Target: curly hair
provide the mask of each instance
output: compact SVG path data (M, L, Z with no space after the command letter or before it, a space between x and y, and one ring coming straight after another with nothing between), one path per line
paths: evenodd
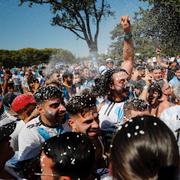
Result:
M111 90L110 88L113 83L113 81L112 77L114 73L123 72L127 73L128 74L126 70L124 69L118 68L114 68L116 69L111 69L107 70L104 74L98 77L95 82L95 86L94 86L93 90L96 91L99 96L105 96L110 94L110 90Z
M35 99L37 104L41 104L46 100L48 100L54 98L60 98L63 103L64 103L64 98L62 89L58 87L54 86L47 86L43 87L37 90L35 94L34 95Z
M83 113L84 112L88 109L91 109L92 107L96 107L96 97L92 92L91 94L91 90L87 89L84 89L81 93L72 97L71 98L66 105L66 110L71 114Z

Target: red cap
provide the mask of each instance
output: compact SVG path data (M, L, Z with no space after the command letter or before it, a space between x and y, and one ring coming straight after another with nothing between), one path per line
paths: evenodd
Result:
M20 94L22 95L17 96L13 101L11 105L12 108L14 112L17 112L21 110L27 106L27 105L32 104L36 104L36 102L33 96L28 94Z

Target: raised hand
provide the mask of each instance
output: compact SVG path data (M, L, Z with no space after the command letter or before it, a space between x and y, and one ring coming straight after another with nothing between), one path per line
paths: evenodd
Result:
M120 23L122 27L123 28L125 33L129 33L131 31L130 24L130 20L129 16L121 16L120 21Z

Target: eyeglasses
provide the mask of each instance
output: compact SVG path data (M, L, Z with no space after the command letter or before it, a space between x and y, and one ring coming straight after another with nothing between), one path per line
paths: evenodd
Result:
M39 176L48 176L55 177L59 177L59 175L57 174L50 174L46 173L48 174L40 173L34 173L34 175Z

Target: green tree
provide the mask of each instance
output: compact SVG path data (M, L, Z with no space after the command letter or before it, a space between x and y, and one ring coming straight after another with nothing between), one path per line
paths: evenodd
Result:
M132 30L133 38L135 49L135 53L139 53L143 59L143 57L153 56L152 55L154 51L155 53L155 48L153 45L153 44L152 40L143 35L139 28L141 27L138 27L143 25L138 23L134 21L134 23L130 26L132 26ZM120 25L117 25L111 33L111 38L113 41L109 49L109 53L110 55L113 59L122 60L123 47L123 43L124 37L123 39L124 34L122 29Z
M180 29L180 23L179 19L180 15L180 0L168 0L170 1L164 0L160 0L162 1L156 0L142 0L150 3L148 10L140 9L137 15L137 20L145 24L141 28L141 32L143 32L144 36L145 36L150 39L154 42L156 47L160 47L165 54L172 55L179 53L180 45L180 33L179 35Z
M56 25L68 30L75 34L79 39L85 40L88 46L90 53L93 53L98 51L98 39L100 24L102 17L107 17L114 14L113 13L110 9L111 9L110 4L108 4L106 0L60 0L62 1L56 0L20 0L20 5L21 5L25 2L29 2L30 7L34 4L41 4L39 5L48 4L50 7L51 11L53 15L52 21L52 25Z
M161 1L157 0L142 0L149 2L149 8L145 9L140 8L139 11L134 14L132 26L132 31L135 47L135 51L146 57L153 56L155 55L155 48L160 47L163 54L170 55L175 55L179 53L180 47L180 34L179 36L180 28L180 23L179 19L180 15L180 0L172 0L168 1L164 0ZM121 27L117 26L111 33L111 37L113 41L110 48L111 56L118 58L122 58L122 45L123 37L122 39L123 33Z
M52 60L52 56L54 56L55 57L57 61L62 60L65 62L70 63L74 62L76 60L75 57L70 51L62 49L55 49L51 48L41 49L27 48L23 48L25 49L15 50L0 50L0 64L3 66L8 67L12 67L16 66L18 67L35 65L43 63L48 63L51 58Z

